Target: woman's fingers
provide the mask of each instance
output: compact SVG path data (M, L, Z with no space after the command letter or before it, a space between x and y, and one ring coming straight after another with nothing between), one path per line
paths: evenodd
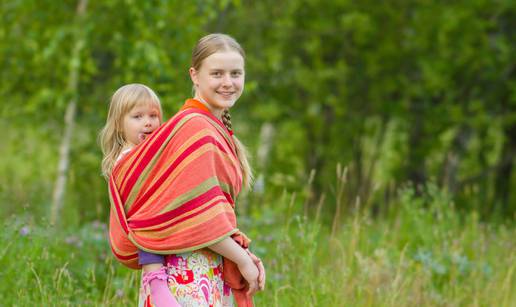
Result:
M254 295L258 290L258 284L255 280L254 282L249 283L249 288L247 292L247 295L250 296Z
M265 289L265 267L263 266L263 262L254 254L248 249L246 249L247 254L249 255L258 269L258 290L261 290Z
M259 290L264 290L265 286L265 282L266 278L264 265L263 264L260 260L257 264L257 265L259 271L258 282Z
M263 290L265 286L265 280L266 278L265 273L265 269L262 261L255 255L247 249L246 250L246 251L253 261L257 267L259 272L258 281L258 290Z

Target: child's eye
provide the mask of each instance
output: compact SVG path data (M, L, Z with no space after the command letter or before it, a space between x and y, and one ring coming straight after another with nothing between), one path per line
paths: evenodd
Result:
M222 75L221 72L215 71L217 72L212 72L212 74L211 75L216 77L220 77Z
M235 71L231 73L233 77L237 77L243 74L242 73L241 71Z
M138 119L142 118L142 115L140 114L135 114L137 115L133 115L132 118Z

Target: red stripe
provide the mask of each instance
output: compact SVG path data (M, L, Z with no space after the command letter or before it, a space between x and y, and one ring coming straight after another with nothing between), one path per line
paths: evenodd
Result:
M145 141L137 145L136 148L140 146L142 150L132 150L123 158L129 158L133 152L138 152L137 156L136 157L133 161L138 161L138 160L141 155L145 150L145 148L151 144L154 139L159 135L161 130L163 130L168 126L165 124L161 126ZM133 163L125 173L120 186L123 189L125 181L127 180L128 176L129 175L136 164L137 163ZM118 165L122 164L123 163L118 163Z
M119 221L125 233L128 234L128 229L127 222L122 211L121 205L118 198L118 193L115 189L115 185L113 176L110 177L109 187L111 195L111 198Z
M112 253L114 254L117 259L125 260L127 260L125 261L134 259L138 257L137 253L133 254L129 256L124 256L117 253L116 252L112 246L111 247Z
M132 150L137 152L137 157L133 161L137 162L132 164L130 168L125 172L124 178L121 184L123 188L121 195L124 202L127 198L132 188L142 172L168 137L178 121L172 121L171 125L166 125L162 126L164 131L160 134L156 134L155 138L152 138L147 142L140 143L144 146L140 149ZM145 155L140 162L140 157L145 151ZM150 146L147 152L145 149Z
M138 154L134 161L138 161L140 157L144 152L145 156L142 161L133 164L127 171L121 184L123 190L121 195L124 202L127 198L129 193L142 172L168 137L179 121L187 115L195 112L195 110L189 110L178 114L163 125L161 126L159 130L163 129L163 133L155 133L147 140L137 146L143 145L142 149L135 150L139 153ZM144 148L150 146L149 150L146 153ZM136 166L136 169L132 169ZM127 183L123 183L126 181L127 179Z
M159 228L155 229L152 230L154 231L160 231L173 226L179 223L184 221L201 214L202 213L219 204L226 202L223 200L219 200L217 201L216 201L211 204L200 210L175 221L173 221Z
M235 229L236 225L236 221L234 215L227 211L221 211L216 213L215 213L212 219L203 221L186 229L180 229L169 236L162 238L147 238L157 249L153 250L165 251L170 250L183 250L188 248L189 250L198 249L199 245L203 245L220 237ZM167 253L175 253L170 251Z
M204 204L217 196L223 195L220 186L214 186L209 190L202 194L186 202L179 207L172 210L156 216L152 218L140 220L134 220L129 222L131 228L143 228L157 225L165 222L175 217L192 210L199 206Z
M198 113L201 113L209 117L216 122L219 126L225 130L227 134L232 135L232 132L227 129L227 128L220 119L219 119L211 113L201 109L197 109Z
M137 152L137 156L133 159L133 163L126 172L122 182L120 186L124 187L124 191L126 190L125 185L134 173L133 169L138 166L143 164L147 165L149 158L149 151L156 148L155 144L161 144L165 141L168 136L170 132L166 130L171 126L163 125L165 126L161 126L159 130L164 130L163 133L156 133L151 136L148 140L141 143L134 148L131 152ZM145 156L141 162L140 157L144 154L145 151L147 158ZM151 148L146 153L146 148L150 146ZM131 186L126 189L130 190L132 186ZM124 200L128 197L124 195Z
M190 108L194 108L198 110L198 112L207 116L217 123L223 130L231 136L233 136L233 131L229 131L222 121L215 116L206 108L204 104L199 101L195 99L188 99L185 103L181 109L182 110L186 110ZM234 144L233 140L230 136L231 142L233 144L229 144L229 142L224 138L229 148L237 148ZM236 159L236 151L232 150L235 157Z
M225 132L231 136L233 135L233 132L228 130L221 120L220 120L210 112L205 111L201 109L198 109L198 113L204 114L205 115L209 117L213 120L221 127L222 127ZM229 144L228 140L225 137L224 139L229 148L234 149L232 148L236 148L232 138L230 137L232 144ZM237 152L232 152L236 159L237 158L236 153Z
M145 193L134 202L127 214L128 217L132 216L136 211L140 209L150 197L152 195L160 188L162 184L170 175L179 164L196 150L203 146L203 145L211 143L218 147L220 150L227 154L227 153L221 144L211 135L208 135L201 138L188 147L163 173Z
M204 115L212 120L212 124L217 123L226 133L230 133L219 119L209 112L197 109L189 109L180 112L157 130L144 142L140 144L125 157L124 161L120 161L113 171L114 176L110 177L109 189L115 212L121 226L126 236L133 228L142 228L159 225L160 229L152 231L159 231L181 223L212 208L228 201L233 204L232 196L222 191L221 187L217 185L199 196L180 205L180 207L164 213L151 219L132 221L128 223L127 218L132 215L148 201L176 168L181 163L196 150L205 145L210 143L226 154L232 153L236 157L233 141L231 137L224 136L224 140L230 149L229 153L224 149L223 142L218 142L214 136L205 136L198 140L190 146L173 162L150 188L142 196L138 196L135 202L131 204L130 212L126 215L125 208L129 204L124 204L129 196L142 173L148 166L159 150L168 145L166 142L171 136L178 123L188 115L196 113ZM112 252L119 261L133 263L138 256L136 252L129 255L118 255L111 245ZM191 211L223 194L226 199L217 200L193 214ZM123 172L121 165L132 162ZM118 188L114 178L122 179ZM183 215L187 215L175 221L170 221L175 217ZM221 223L221 219L217 218L216 223ZM213 225L208 220L206 225ZM123 235L118 232L118 236Z
M226 198L231 205L234 205L234 202L232 197L229 193L225 192L222 193L226 196Z
M213 115L209 112L199 109L188 109L178 114L172 118L170 123L168 122L159 128L166 130L161 133L155 133L147 140L136 147L143 146L143 148L136 150L138 153L134 161L138 161L141 155L145 152L145 148L151 144L149 150L145 153L145 157L137 163L133 163L129 169L125 172L124 177L121 183L121 199L125 202L134 185L143 171L170 134L179 121L180 121L186 116L193 113L201 113L211 118L227 131L224 125ZM224 139L227 145L232 148L225 137ZM236 153L232 152L235 157L236 157ZM130 154L126 155L130 157Z

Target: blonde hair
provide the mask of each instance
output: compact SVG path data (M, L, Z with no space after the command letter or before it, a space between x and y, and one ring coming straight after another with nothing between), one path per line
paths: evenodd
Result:
M204 59L217 52L230 51L236 51L245 59L245 53L243 49L237 41L229 35L219 33L215 33L204 36L200 39L193 50L192 55L191 67L198 71L201 67ZM236 148L236 150L243 176L243 184L246 188L250 188L253 180L253 175L249 160L249 155L247 149L238 139L234 134L233 137ZM222 121L230 131L232 129L228 111L227 109L224 114L229 116L222 116Z
M204 59L217 52L230 51L237 51L245 60L245 53L243 49L237 41L232 37L228 35L219 33L215 33L204 36L200 39L194 49L192 53L192 58L191 65L195 70L199 70L201 66Z
M160 101L158 97L152 89L142 84L133 83L125 85L119 88L113 95L110 102L107 119L105 125L99 134L99 143L103 153L102 168L102 174L107 180L111 173L113 167L123 148L128 144L123 130L123 121L126 114L132 110L135 106L148 105L155 105L159 110L159 119L161 124L162 118L162 111Z

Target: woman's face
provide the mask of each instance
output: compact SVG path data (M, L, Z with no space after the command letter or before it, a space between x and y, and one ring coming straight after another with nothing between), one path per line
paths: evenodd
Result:
M214 115L220 118L224 109L231 108L242 93L244 86L245 73L244 68L244 59L237 51L224 51L222 52L216 52L204 59L199 69L190 68L190 75L195 87L195 98L204 103Z

